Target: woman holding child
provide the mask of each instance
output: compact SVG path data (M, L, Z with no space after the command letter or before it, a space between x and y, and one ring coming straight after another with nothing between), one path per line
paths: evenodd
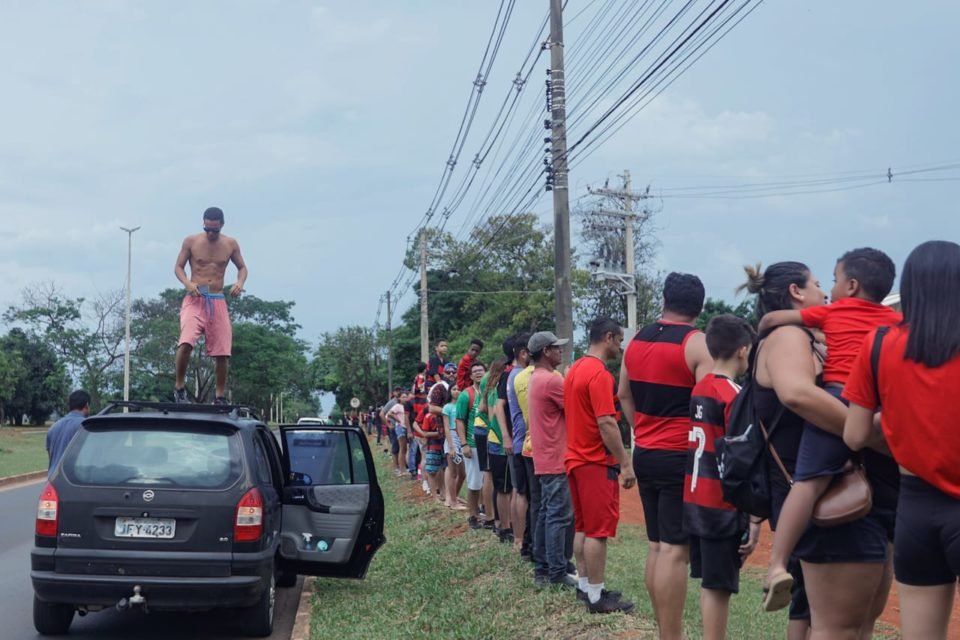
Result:
M777 324L794 323L761 332L754 372L758 415L771 433L770 443L783 464L786 474L770 455L768 463L773 498L771 527L776 529L782 518L796 545L790 562L779 569L773 557L764 605L769 610L790 604L789 638L819 638L870 638L876 618L883 610L891 581L890 522L896 499L896 468L889 463L867 464L868 476L875 489L874 509L863 519L833 528L806 527L803 513L815 502L817 487L798 482L798 496L790 492L794 474L805 480L815 480L835 465L837 437L842 435L847 411L837 392L822 387L824 361L812 333L800 325L804 315L777 319ZM769 312L810 310L825 304L825 295L806 264L782 261L763 271L747 267L749 282L744 287L758 296L756 309L761 316ZM847 280L842 258L837 267L838 282ZM833 436L832 446L824 446L820 434ZM854 295L867 295L854 286ZM817 429L812 438L804 434ZM834 295L845 296L834 287Z

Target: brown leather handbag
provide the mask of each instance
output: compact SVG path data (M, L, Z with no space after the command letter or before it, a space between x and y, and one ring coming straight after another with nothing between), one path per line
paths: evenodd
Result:
M871 510L873 505L872 489L862 465L858 462L848 463L843 473L835 477L815 505L812 517L813 524L824 529L849 523L865 517ZM768 442L768 446L773 458L790 485L794 484L793 478L786 468L772 444Z
M864 517L869 513L873 505L873 496L871 486L866 476L863 466L858 463L852 463L842 474L835 477L827 489L817 502L813 510L812 520L815 525L821 527L831 527L849 523Z

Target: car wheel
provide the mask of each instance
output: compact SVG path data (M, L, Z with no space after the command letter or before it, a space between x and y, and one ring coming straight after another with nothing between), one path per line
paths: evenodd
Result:
M33 620L36 631L42 635L62 635L67 633L71 624L75 611L73 605L42 601L35 594L33 604Z
M258 602L253 606L245 610L242 617L243 623L242 627L245 634L250 637L266 637L272 635L276 592L276 582L274 572L271 567L269 585L264 590Z
M290 588L296 586L298 578L298 574L282 569L278 569L276 583L279 588Z

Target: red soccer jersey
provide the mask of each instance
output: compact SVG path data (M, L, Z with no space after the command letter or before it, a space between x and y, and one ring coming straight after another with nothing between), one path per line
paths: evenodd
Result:
M424 433L439 433L441 437L437 438L426 438L426 451L437 451L442 452L443 448L443 437L445 433L442 419L438 416L427 411L421 413L422 419L420 423L421 429Z
M902 322L902 314L884 305L857 298L842 298L830 304L807 308L800 311L805 326L824 330L827 343L827 359L824 367L823 378L826 383L846 384L848 378L865 336L869 331L879 326L892 326Z
M457 369L457 388L463 390L471 386L472 382L470 378L472 364L474 363L474 359L468 355L466 353L459 362Z
M690 337L699 331L691 325L659 321L640 330L624 351L624 359L636 410L634 428L636 445L641 448L680 451L686 451L689 428L689 412L691 392L696 383L695 376L686 363L685 346Z
M904 358L909 333L907 328L898 326L890 329L883 341L879 364L879 399L877 396L871 359L875 330L870 333L863 342L843 394L849 401L867 409L876 410L882 405L881 422L883 433L897 463L923 480L956 499L960 499L960 467L957 463L957 453L960 449L960 429L956 428L955 396L960 386L960 355L940 367L932 368Z
M567 428L567 447L565 457L565 466L567 473L580 466L587 464L595 464L612 466L619 463L606 448L601 437L597 418L615 415L614 396L612 392L613 377L600 359L587 355L575 362L569 370L564 381L564 406Z
M683 525L685 530L694 535L710 538L720 538L739 534L739 516L734 506L723 499L716 454L716 441L724 437L734 401L739 391L739 386L725 376L709 373L693 389L689 408L691 427L688 436L687 468L684 483L684 502Z

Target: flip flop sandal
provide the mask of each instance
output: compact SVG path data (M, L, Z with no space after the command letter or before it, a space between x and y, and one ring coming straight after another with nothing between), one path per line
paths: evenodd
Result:
M773 577L769 586L764 588L763 610L769 612L780 610L788 606L791 600L791 591L794 581L793 577L788 573L782 573Z

